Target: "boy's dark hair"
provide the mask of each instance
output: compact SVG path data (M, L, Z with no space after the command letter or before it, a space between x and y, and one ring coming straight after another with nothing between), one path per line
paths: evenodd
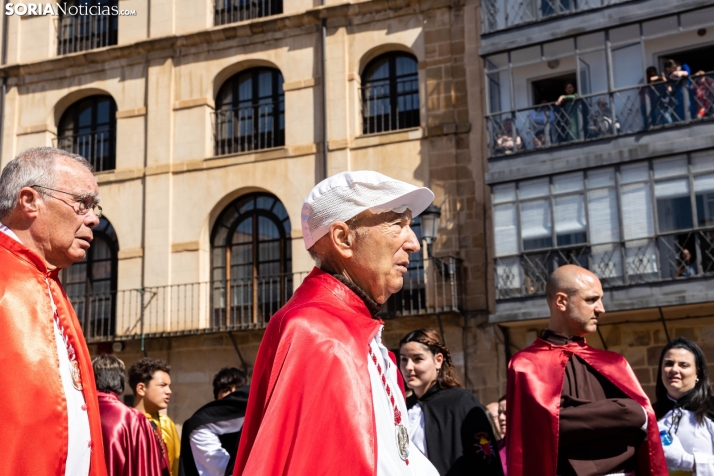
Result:
M97 356L92 359L92 363L95 377L96 389L103 392L112 392L120 396L124 391L126 375L124 362L112 355L104 355Z
M144 357L131 366L128 371L129 383L132 390L136 395L136 388L139 383L144 383L145 387L149 383L153 376L157 371L162 371L168 374L170 373L170 366L163 360L154 358Z
M501 401L506 401L507 399L507 395L504 395L498 399L498 403L503 402Z
M222 368L215 376L213 380L213 389L214 399L217 399L219 393L223 390L228 389L233 387L238 388L244 386L246 383L246 377L245 373L238 369L233 367L229 368Z

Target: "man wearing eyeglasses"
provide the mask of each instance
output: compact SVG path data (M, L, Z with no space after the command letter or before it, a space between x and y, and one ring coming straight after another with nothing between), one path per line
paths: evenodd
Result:
M48 147L27 150L6 165L0 176L0 333L0 388L6 389L0 397L0 474L31 475L106 476L99 409L90 356L76 315L58 278L60 270L84 259L93 237L92 229L98 225L100 214L98 186L89 163L80 156Z

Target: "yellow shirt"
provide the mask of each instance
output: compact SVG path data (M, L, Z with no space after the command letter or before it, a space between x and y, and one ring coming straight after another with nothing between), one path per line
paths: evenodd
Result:
M159 428L161 429L161 434L167 449L168 457L172 476L178 476L179 472L180 441L180 437L172 420L167 416L158 414L152 415L148 413L144 413L147 418Z

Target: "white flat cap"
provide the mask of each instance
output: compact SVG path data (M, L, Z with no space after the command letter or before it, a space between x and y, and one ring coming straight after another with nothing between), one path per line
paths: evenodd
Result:
M418 187L389 177L374 171L354 171L339 173L324 180L315 186L304 201L301 213L301 222L305 246L308 250L323 236L328 232L331 225L336 222L345 222L363 212L369 210L376 214L397 209L410 209L413 216L417 216L431 204L434 198L433 192L425 187Z

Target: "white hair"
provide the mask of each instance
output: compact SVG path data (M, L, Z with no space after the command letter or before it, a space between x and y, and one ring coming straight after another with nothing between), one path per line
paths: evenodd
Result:
M22 188L35 185L52 188L56 182L55 171L58 158L67 158L75 161L90 171L94 171L92 165L82 156L51 147L39 147L25 150L7 164L0 175L0 221L6 218L13 210L17 204L19 193ZM44 189L38 189L38 193L45 195Z

